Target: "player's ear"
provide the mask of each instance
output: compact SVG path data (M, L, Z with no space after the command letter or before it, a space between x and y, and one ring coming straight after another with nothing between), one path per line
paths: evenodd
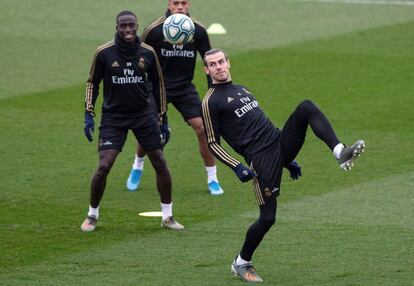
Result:
M227 59L228 68L230 68L230 59Z
M205 66L203 66L204 71L208 76L210 74L208 68Z

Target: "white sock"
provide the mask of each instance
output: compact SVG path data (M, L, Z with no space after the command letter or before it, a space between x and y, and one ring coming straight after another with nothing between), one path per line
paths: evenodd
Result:
M164 220L169 217L172 216L172 202L169 204L160 203L161 207L162 215L162 220Z
M205 168L207 173L208 179L208 183L212 182L210 181L214 181L218 182L217 173L217 168L216 166L212 166L210 167L206 166Z
M338 159L339 159L341 151L342 151L345 146L343 145L345 144L340 143L336 145L333 150L333 153L337 160Z
M91 216L89 217L94 216L97 220L99 217L99 206L96 208L92 208L94 207L89 206L88 216Z
M135 158L132 168L134 169L143 170L144 166L145 156L143 157L138 157L135 153Z
M236 263L237 265L241 265L251 263L251 261L247 261L243 259L242 259L240 255L238 255L236 259Z

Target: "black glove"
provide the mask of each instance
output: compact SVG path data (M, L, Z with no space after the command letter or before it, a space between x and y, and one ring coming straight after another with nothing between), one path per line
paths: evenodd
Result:
M236 174L240 180L242 182L246 182L250 180L255 177L256 177L256 175L251 169L246 167L241 163L237 165L233 170Z
M162 138L162 144L165 145L167 144L170 138L170 129L168 125L168 120L167 113L165 112L163 113L159 113L158 116L160 127L161 134Z
M89 142L92 142L93 140L92 134L94 133L94 121L93 116L91 113L87 112L85 112L84 121L84 132Z
M285 168L289 170L290 174L290 177L294 180L298 180L301 175L302 177L301 168L296 160L294 160L288 164Z
M167 123L160 125L161 134L163 139L162 140L164 145L166 145L168 142L170 138L170 129Z

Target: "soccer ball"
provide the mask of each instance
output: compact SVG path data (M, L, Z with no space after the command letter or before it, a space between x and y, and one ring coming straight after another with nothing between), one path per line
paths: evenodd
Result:
M172 44L178 45L182 45L190 42L194 38L195 28L194 23L191 18L183 14L177 13L178 14L173 14L167 18L164 22L163 27L163 33L165 40Z

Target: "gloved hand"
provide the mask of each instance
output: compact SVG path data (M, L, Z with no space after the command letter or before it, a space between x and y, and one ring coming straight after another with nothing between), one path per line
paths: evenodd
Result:
M162 138L163 138L163 143L165 146L168 142L170 138L170 129L168 125L168 124L165 123L160 126Z
M256 177L256 175L251 169L246 167L241 163L237 165L233 170L236 174L241 182L246 182L250 180L255 177Z
M87 112L85 112L84 127L84 132L89 142L92 142L93 140L92 134L94 133L94 121L93 116L91 113Z
M301 168L296 160L294 160L288 164L285 168L289 170L290 174L290 177L294 180L298 180L301 175L302 177Z

